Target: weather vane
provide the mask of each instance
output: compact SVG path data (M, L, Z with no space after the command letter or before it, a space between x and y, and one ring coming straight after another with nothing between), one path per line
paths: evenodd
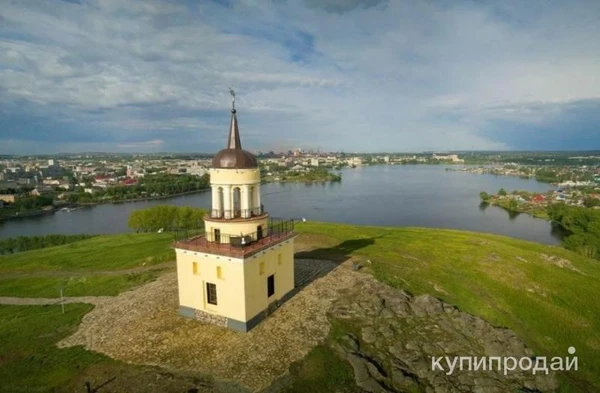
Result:
M234 92L233 88L229 87L229 91L232 98L232 110L235 110L235 90Z

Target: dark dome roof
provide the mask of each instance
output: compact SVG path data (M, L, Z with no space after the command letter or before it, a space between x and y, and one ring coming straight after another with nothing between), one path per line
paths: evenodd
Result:
M217 153L213 160L212 164L213 168L234 169L258 168L257 158L249 152L242 149L239 132L235 107L231 112L231 118L230 129L227 147Z
M213 168L232 169L240 169L257 168L258 165L256 157L248 151L240 149L223 149L217 153L212 162Z

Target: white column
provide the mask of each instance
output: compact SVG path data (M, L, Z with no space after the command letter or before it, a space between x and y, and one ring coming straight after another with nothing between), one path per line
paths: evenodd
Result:
M254 197L253 199L255 206L252 206L258 209L261 205L260 188L260 184L255 184L254 187Z
M251 198L249 185L243 185L240 190L240 206L242 213L242 217L244 218L248 218L251 216L250 211L251 206L250 199Z
M223 202L224 218L228 219L233 217L232 195L232 190L231 186L223 186Z
M212 209L213 211L217 211L221 210L220 204L219 191L219 187L213 184L212 189ZM215 213L211 212L211 217L218 217L219 215Z

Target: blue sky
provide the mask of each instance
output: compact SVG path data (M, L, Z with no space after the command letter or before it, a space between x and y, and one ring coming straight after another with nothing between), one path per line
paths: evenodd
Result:
M600 1L485 1L283 0L205 1L119 0L20 1L0 0L0 152L17 154L94 151L123 152L214 152L224 147L229 121L228 85L235 87L242 143L249 150L315 149L350 152L497 149L600 149Z

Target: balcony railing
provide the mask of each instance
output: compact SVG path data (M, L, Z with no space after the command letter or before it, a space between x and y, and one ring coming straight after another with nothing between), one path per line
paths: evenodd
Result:
M263 230L245 234L218 234L206 232L201 234L194 230L177 231L175 235L176 240L175 247L194 251L205 252L212 252L217 253L222 252L233 255L242 255L255 250L260 249L268 244L273 243L294 233L294 220L289 220L285 221L273 220L270 225ZM194 236L188 239L188 235Z
M249 218L257 216L264 214L264 205L259 205L261 206L250 209L225 210L221 209L211 209L210 213L210 217L214 219L226 219L245 218Z

